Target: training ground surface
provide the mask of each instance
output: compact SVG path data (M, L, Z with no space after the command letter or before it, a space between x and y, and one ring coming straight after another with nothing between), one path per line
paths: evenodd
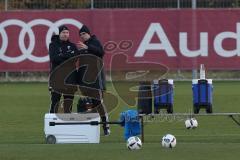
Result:
M236 160L240 159L240 126L236 125L229 117L222 117L218 116L212 117L197 117L200 126L194 130L187 130L184 126L184 119L170 120L163 122L163 120L156 120L161 123L145 123L145 142L142 149L138 151L129 151L123 139L123 129L118 126L111 126L111 135L108 137L101 137L101 144L67 144L49 145L44 143L43 120L44 114L48 111L49 101L49 95L47 87L47 83L0 83L0 160L42 160L46 159L65 160L86 160L90 159L97 160L103 160L143 159L152 160L161 159L166 160L170 159L175 160L201 160L205 159L212 160ZM213 112L240 112L240 82L214 82L214 105ZM192 107L191 86L191 82L176 82L175 87L174 112L188 112ZM166 149L162 148L160 143L162 135L170 133L176 136L177 140L177 146L173 149ZM120 112L128 108L125 103L120 102L117 108L113 110L110 116L111 120L117 120ZM112 90L111 85L108 83L108 90ZM125 83L119 83L116 85L122 85L124 89Z

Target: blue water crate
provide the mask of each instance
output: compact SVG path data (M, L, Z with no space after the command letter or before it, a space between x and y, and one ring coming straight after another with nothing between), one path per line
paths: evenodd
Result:
M213 90L212 79L193 79L192 82L193 100L193 105L194 113L197 114L198 114L201 108L205 108L207 113L212 113L212 100Z
M167 109L167 113L173 113L173 81L172 79L166 80L168 79L163 79L161 80L154 80L152 86L153 95L154 99L154 113L159 113L160 109L165 108L163 109Z

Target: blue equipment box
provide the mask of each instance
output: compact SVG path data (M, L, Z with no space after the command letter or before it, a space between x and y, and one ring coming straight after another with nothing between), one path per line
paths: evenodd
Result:
M199 113L200 108L206 108L206 112L208 113L212 113L212 100L213 90L212 79L194 79L193 78L192 83L193 98L194 112L195 114Z
M172 79L166 80L168 79L164 79L160 80L154 80L153 83L152 87L154 99L154 111L155 113L159 113L159 109L164 108L166 108L168 113L173 113L173 87L173 81Z

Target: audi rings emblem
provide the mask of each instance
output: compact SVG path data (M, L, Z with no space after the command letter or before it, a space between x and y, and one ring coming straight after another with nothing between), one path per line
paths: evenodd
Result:
M40 57L32 54L33 51L35 46L35 40L36 42L34 31L33 33L32 27L38 25L48 26L49 28L46 35L46 43L47 49L52 37L53 33L58 33L58 27L64 24L69 24L75 26L79 29L81 28L83 24L78 21L74 19L69 19L65 18L67 19L61 19L55 22L54 23L48 20L44 19L35 19L27 23L21 20L17 19L9 19L4 21L0 23L0 35L2 38L2 43L0 47L0 60L10 63L16 63L21 62L27 59L31 60L31 61L40 63L47 62L49 61L49 57L48 55ZM20 56L13 57L7 56L6 53L9 41L8 40L8 36L5 29L5 28L9 26L19 26L21 29L18 40L18 44L20 49L21 54L18 55ZM29 37L29 44L27 48L25 44L24 39L26 35L26 33Z

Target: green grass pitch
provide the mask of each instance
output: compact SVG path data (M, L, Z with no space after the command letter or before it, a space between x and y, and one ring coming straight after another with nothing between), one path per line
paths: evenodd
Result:
M43 127L44 115L48 110L50 101L48 92L47 83L0 83L0 160L42 160L46 159L51 160L64 160L68 159L77 160L103 160L144 159L149 160L153 159L174 160L201 160L205 159L214 160L227 160L225 159L238 160L240 157L240 126L236 125L230 118L225 116L213 117L197 117L199 127L194 130L186 130L184 124L184 119L161 122L160 123L154 122L145 124L145 142L142 149L138 151L129 151L123 139L123 129L118 126L111 126L111 135L108 137L101 137L101 144L61 144L51 145L45 144ZM214 82L213 112L240 112L240 82L232 82ZM192 107L192 101L191 82L175 82L174 107L174 112L188 112ZM177 146L173 149L166 149L162 148L160 142L163 135L168 133L173 134L177 139ZM118 107L110 113L110 120L117 120L120 112L128 108L121 100ZM116 83L124 88L125 83ZM108 82L108 90L112 90L111 86Z

